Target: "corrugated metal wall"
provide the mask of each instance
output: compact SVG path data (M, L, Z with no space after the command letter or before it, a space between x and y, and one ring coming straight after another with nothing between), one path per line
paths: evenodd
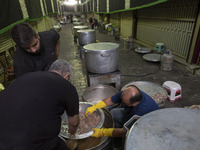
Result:
M163 42L166 46L167 48L172 50L175 55L186 60L187 58L190 46L191 39L194 27L196 14L197 14L197 9L199 1L200 0L169 0L168 2L153 6L148 8L142 9L137 11L137 17L138 21L137 26L137 31L136 38L139 40L147 43L153 45L158 42Z
M113 13L115 14L110 14L110 22L114 24L115 25L120 28L121 24L121 13Z
M127 12L125 12L121 13L121 23L120 28L121 38L126 38L130 36L132 36L133 30L133 12L131 11Z
M40 20L33 22L29 22L34 29L35 31L39 32L43 31L50 30L50 29L53 25L57 24L57 21L54 15L52 15L47 17L46 17ZM12 59L8 51L9 48L15 45L15 44L11 37L10 30L9 31L2 34L0 34L0 52L5 51L6 49L7 57L10 63L12 63L13 60ZM0 74L4 72L3 71L0 65Z
M51 14L39 20L33 22L29 22L33 27L35 31L39 32L49 30L55 25L58 23L56 14ZM9 48L14 46L15 44L11 37L10 30L2 34L0 34L0 52L7 50L6 51L7 57L10 63L11 63L12 65L13 61L8 51ZM23 14L24 17L28 17L28 16L25 3L24 1L20 0L20 3ZM1 66L0 67L0 76L3 72L3 70ZM43 11L44 17L45 15L44 8L42 11ZM50 2L52 5L53 0L51 0ZM53 9L54 11L55 9L55 5ZM43 4L41 0L41 4ZM46 8L46 6L43 7Z
M2 34L0 34L0 44L1 42L0 48L0 52L5 51L6 51L6 54L8 59L11 64L13 60L12 59L8 51L9 48L13 46L14 46L15 43L13 41L11 37L10 32L6 32ZM3 70L1 66L0 67L0 74L3 73Z

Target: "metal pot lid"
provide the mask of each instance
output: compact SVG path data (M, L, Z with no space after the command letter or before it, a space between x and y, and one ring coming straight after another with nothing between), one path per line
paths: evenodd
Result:
M84 22L75 22L72 24L84 24Z
M74 18L73 21L79 21L81 19L77 18Z
M148 61L155 62L160 62L161 58L161 54L146 54L143 56L143 60L144 59Z
M95 31L94 29L86 29L82 30L78 30L77 32L80 33L92 32L96 32Z
M85 49L83 50L90 51L94 51L92 52L101 51L108 51L115 50L119 48L119 44L115 43L107 42L101 42L97 43L94 43L88 44L83 47Z
M167 109L162 109L154 111L143 116L132 126L128 135L126 139L125 146L125 150L146 150L144 149L153 150L190 150L188 149L195 150L199 150L200 146L200 131L199 127L200 121L200 111L195 109L187 108L165 108Z
M83 139L91 136L93 133L92 128L89 132L81 134L77 134L77 132L74 136L70 136L70 134L68 132L68 124L66 120L67 120L67 117L66 112L61 116L62 120L62 121L60 133L59 135L65 138L70 139ZM99 109L94 112L95 114L100 116L100 119L101 117L99 124L94 128L100 128L102 127L104 123L105 117L104 113L102 109ZM81 112L85 113L87 108L93 105L94 104L92 104L88 102L79 102L79 112Z
M151 49L149 48L143 47L139 47L135 49L135 52L143 54L150 53L151 51Z
M89 27L87 26L74 26L74 29L87 29Z

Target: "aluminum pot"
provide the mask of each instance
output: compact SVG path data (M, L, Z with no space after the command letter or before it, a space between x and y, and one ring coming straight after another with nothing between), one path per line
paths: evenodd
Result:
M96 41L96 33L94 29L86 29L84 30L79 30L77 31L79 43L81 45L86 45L91 43L95 43Z
M73 25L76 26L84 25L84 22L73 22Z
M79 30L88 29L88 26L74 26L74 37L78 37L77 31Z
M83 139L77 140L77 147L74 149L79 150L109 150L113 149L112 138L110 137L103 137L103 136L98 138L92 137L91 137ZM113 128L114 126L114 121L111 115L108 110L104 109L102 109L104 113L105 119L103 126L103 128Z
M99 42L101 43L96 43L88 44L83 47L84 49L84 55L86 67L89 72L96 73L107 73L116 71L118 68L119 47L119 44L116 43L106 42Z
M93 104L95 104L104 99L112 96L118 93L119 91L119 90L113 87L112 86L99 84L99 85L92 87L90 87L86 88L86 89L83 94L83 100L89 102ZM113 105L105 107L106 109L111 110L111 109L116 107L120 105L118 104L113 104Z
M79 18L75 18L74 17L73 22L80 22L80 19Z

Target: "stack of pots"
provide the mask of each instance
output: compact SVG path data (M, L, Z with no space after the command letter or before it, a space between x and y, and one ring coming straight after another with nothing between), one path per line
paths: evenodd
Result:
M100 43L96 43L88 44L83 47L84 49L84 55L87 71L93 73L108 73L116 71L118 68L119 47L119 44L115 43L107 42L98 42Z
M84 58L84 54L83 47L84 46L91 43L95 43L96 41L96 31L93 29L85 29L83 30L79 30L77 31L78 37L79 46L80 50L80 54L82 58Z

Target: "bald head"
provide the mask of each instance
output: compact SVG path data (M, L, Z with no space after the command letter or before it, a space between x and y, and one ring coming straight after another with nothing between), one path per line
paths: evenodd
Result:
M130 86L126 88L122 93L122 100L125 105L129 106L133 106L133 107L137 105L142 99L142 95L139 89L135 86Z

